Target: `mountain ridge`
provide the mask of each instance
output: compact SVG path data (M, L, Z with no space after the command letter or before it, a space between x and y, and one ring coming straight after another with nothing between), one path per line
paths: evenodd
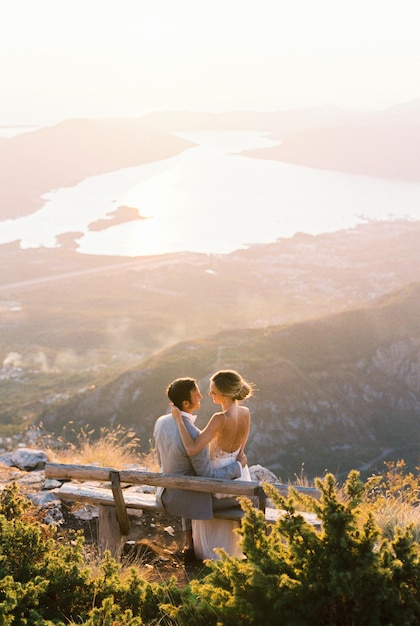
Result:
M0 212L2 220L15 218L30 214L43 206L44 202L42 195L60 187L71 187L88 177L171 157L193 146L193 143L160 130L144 127L135 120L91 120L82 118L69 120L50 126L8 138L0 138L0 164L3 174L1 186L2 204Z
M248 401L252 416L252 427L246 451L250 462L264 465L286 480L298 475L303 469L310 478L327 470L341 476L351 469L375 469L380 461L404 458L411 469L419 461L420 441L418 422L420 414L420 283L416 283L388 295L374 305L292 325L273 326L263 329L247 329L224 331L211 337L180 343L157 354L105 385L59 406L46 408L41 420L49 427L63 425L71 417L75 424L89 423L93 427L119 423L135 431L142 440L144 450L148 448L155 418L167 411L166 386L176 376L192 376L197 378L204 393L210 375L219 368L234 368L257 386L256 395ZM215 409L205 397L199 417L201 426Z
M418 146L420 145L420 126L406 124L394 126L369 126L351 125L317 129L291 134L286 137L277 136L280 145L271 147L244 151L245 156L291 163L302 166L380 178L416 181L420 181L420 163Z

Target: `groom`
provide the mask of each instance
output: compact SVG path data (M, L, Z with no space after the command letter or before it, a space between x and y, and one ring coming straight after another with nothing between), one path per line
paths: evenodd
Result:
M211 466L208 446L204 447L200 452L190 458L185 449L180 436L177 424L171 413L158 417L155 424L154 433L155 445L159 464L162 472L169 474L195 475L221 479L233 479L241 476L241 466L245 466L247 462L246 455L242 452L238 453L237 460L225 467L215 470ZM182 527L185 533L185 543L184 558L186 562L194 560L194 552L191 525L191 519L200 520L213 518L213 501L216 508L225 508L231 506L237 506L236 498L225 498L221 500L213 500L210 493L159 487L157 491L157 498L166 512L182 518ZM194 424L196 417L193 412L199 409L202 397L195 378L178 378L168 386L166 392L170 401L181 410L184 421L191 435L195 439L200 431Z

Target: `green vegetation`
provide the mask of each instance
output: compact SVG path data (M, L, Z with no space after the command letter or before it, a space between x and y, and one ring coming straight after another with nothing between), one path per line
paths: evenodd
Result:
M184 604L173 609L172 613L182 624L231 625L286 625L290 626L323 625L345 626L352 625L417 624L420 618L420 552L418 543L414 540L412 527L397 529L391 539L384 538L375 523L373 514L364 500L365 488L357 472L351 472L343 490L345 497L341 497L333 476L329 475L315 483L322 493L320 503L311 502L294 491L287 501L276 493L274 488L267 485L267 493L286 514L273 526L270 535L265 535L263 514L246 504L247 514L242 527L243 547L247 560L240 561L227 557L212 564L210 573L202 580L193 581L183 596ZM311 507L322 521L322 531L318 532L296 512L296 505L303 503Z
M166 582L150 583L138 565L127 567L117 564L107 552L99 565L87 559L82 536L59 532L41 523L35 511L19 496L13 483L2 492L0 499L0 623L6 626L74 625L105 626L176 625L207 626L261 626L315 626L385 626L414 626L420 622L420 547L414 536L413 524L387 530L386 537L376 522L376 511L383 499L405 499L415 512L418 505L419 478L404 472L404 465L400 463L364 484L356 471L351 472L344 486L339 488L332 474L315 482L321 494L319 502L303 496L293 489L286 500L272 486L266 485L267 496L286 513L266 531L263 515L244 498L242 505L246 513L240 532L246 559L238 560L223 554L220 561L208 562L203 574L181 588L173 578ZM322 530L314 529L297 511L297 507L313 510L322 522Z
M130 571L121 573L117 564L106 554L99 568L85 562L83 549L84 543L81 535L60 535L38 521L34 512L29 512L27 502L18 496L16 485L12 484L0 496L0 623L5 626L31 626L71 624L100 625L125 625L133 626L156 623L161 616L160 605L179 595L172 581L163 585L149 584L133 567Z
M102 367L89 367L78 369L37 371L28 367L22 368L20 374L0 380L0 395L2 400L0 410L0 436L7 436L20 434L30 428L38 419L45 406L51 405L58 407L68 402L71 397L80 397L112 379L120 373L121 369L116 362ZM72 355L67 355L69 361ZM75 354L72 359L77 359Z

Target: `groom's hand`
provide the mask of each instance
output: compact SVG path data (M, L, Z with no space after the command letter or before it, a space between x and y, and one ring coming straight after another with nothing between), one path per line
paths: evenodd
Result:
M247 458L243 450L240 450L240 451L237 456L236 460L239 462L240 462L241 466L244 467L247 465Z

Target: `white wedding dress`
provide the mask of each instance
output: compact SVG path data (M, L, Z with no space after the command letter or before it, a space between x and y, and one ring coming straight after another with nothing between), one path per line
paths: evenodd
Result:
M200 560L208 559L217 560L221 557L213 551L216 548L223 548L229 555L241 558L245 558L239 545L240 536L234 530L240 527L240 523L234 520L214 519L209 520L192 520L192 528L195 554ZM233 452L226 452L219 447L217 439L210 441L210 455L211 463L214 469L219 469L235 461L240 449ZM242 468L241 476L236 480L242 480L251 481L248 465ZM223 494L215 494L215 497L227 497Z

